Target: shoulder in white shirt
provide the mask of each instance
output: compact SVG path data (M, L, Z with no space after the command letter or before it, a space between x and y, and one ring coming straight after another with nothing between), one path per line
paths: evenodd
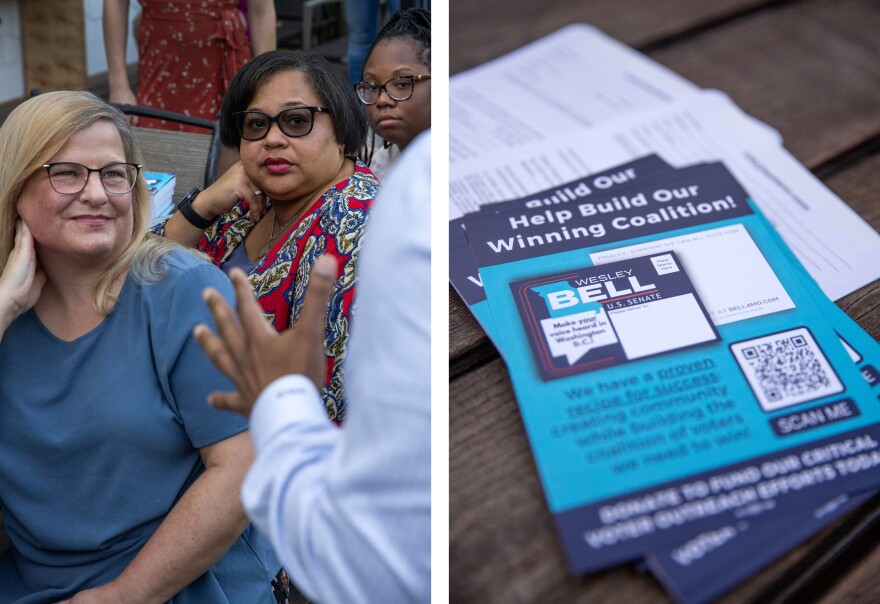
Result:
M347 365L348 419L340 429L328 422L319 395L309 380L301 376L287 376L272 383L259 397L250 420L257 456L242 488L243 504L254 523L271 540L292 580L306 596L323 603L430 602L430 132L424 133L411 143L397 162L374 205L364 239L359 278L358 313L354 319Z

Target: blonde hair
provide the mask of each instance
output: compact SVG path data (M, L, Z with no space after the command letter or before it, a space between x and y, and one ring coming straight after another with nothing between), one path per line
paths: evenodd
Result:
M142 160L131 130L123 114L91 93L79 91L61 91L42 94L24 102L11 112L0 130L0 244L0 274L5 267L13 246L15 221L17 217L16 205L27 180L56 154L60 151L73 135L101 120L107 120L115 126L119 134L127 162L140 164ZM169 241L149 234L147 230L151 214L150 197L143 176L139 174L132 193L133 225L132 238L124 251L107 269L97 283L94 291L96 308L105 315L111 311L117 299L110 291L112 285L130 272L141 281L151 281L161 279L165 272L159 265L160 257L177 246Z

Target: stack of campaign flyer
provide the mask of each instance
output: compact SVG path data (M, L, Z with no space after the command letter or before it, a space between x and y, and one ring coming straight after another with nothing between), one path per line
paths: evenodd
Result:
M616 564L643 560L680 601L706 601L765 565L858 503L860 495L880 486L880 392L866 376L877 375L880 346L825 296L725 165L717 161L674 170L654 155L543 193L464 216L453 246L453 282L466 291L477 274L485 296L471 307L505 358L550 507L572 572L585 574ZM459 273L465 252L470 254L469 274Z
M150 193L152 213L151 217L154 222L172 213L174 209L173 202L173 197L176 181L176 177L173 173L151 172L144 172L145 181Z
M880 345L831 301L880 277L880 267L863 259L880 257L880 237L784 150L777 132L741 112L724 94L698 90L590 27L574 26L481 70L481 77L542 64L537 54L567 56L580 46L616 60L631 77L619 79L623 88L639 76L630 104L602 122L571 128L508 153L466 145L451 124L453 160L450 165L450 280L505 360L565 558L573 574L584 574L625 563L644 564L678 602L697 603L715 599L860 504L880 488ZM652 104L643 96L666 86L663 101ZM461 91L468 91L470 73L463 74ZM616 95L606 89L602 103Z

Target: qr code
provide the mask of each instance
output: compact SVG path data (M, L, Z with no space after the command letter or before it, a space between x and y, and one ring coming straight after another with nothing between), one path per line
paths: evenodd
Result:
M761 407L769 412L842 392L844 387L807 327L791 330L733 344L730 347Z

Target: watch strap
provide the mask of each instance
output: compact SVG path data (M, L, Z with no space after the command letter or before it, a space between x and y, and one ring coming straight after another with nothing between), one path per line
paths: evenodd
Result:
M180 200L176 206L185 219L194 226L202 230L209 228L217 219L207 219L198 214L191 206L192 202L201 191L198 187L195 187Z

